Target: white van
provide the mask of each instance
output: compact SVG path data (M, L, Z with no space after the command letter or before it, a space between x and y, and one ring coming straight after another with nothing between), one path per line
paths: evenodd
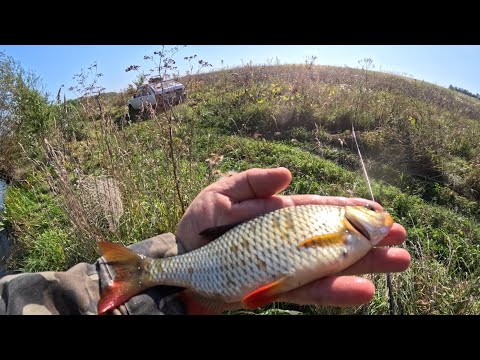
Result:
M128 102L129 113L131 118L147 108L150 104L155 110L156 108L172 106L186 99L186 94L184 85L178 82L171 80L152 82L148 84L140 86L134 96Z

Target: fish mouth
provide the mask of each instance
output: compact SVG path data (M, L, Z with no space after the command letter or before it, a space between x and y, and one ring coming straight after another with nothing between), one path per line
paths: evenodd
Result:
M350 225L351 229L352 227L354 231L359 233L368 240L371 241L370 236L368 231L363 227L362 226L360 222L355 222L354 219L346 219L346 222L348 222L347 228L349 227L348 225Z
M377 245L387 234L391 228L394 222L393 218L385 211L373 211L363 207L357 206L346 207L345 225L348 230L361 236L370 241L373 246Z

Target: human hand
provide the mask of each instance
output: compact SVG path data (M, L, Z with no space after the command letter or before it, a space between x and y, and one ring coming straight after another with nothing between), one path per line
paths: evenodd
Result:
M366 199L309 195L295 195L287 196L275 195L287 187L291 181L291 173L284 167L274 169L251 169L213 183L200 192L191 204L180 221L176 233L187 251L193 250L206 244L208 240L199 235L204 229L230 224L238 223L287 206L311 204L328 205L371 205L374 209L383 210L378 203ZM363 258L339 274L317 280L284 294L277 300L304 305L333 306L356 306L367 303L373 298L375 287L371 281L362 277L354 276L369 273L398 272L406 270L410 263L410 255L406 250L398 248L388 248L384 246L398 245L406 241L406 230L399 224L395 223L386 237Z

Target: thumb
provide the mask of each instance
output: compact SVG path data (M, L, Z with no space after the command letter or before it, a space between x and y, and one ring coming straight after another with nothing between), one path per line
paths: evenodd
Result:
M212 184L212 190L230 198L233 203L241 202L249 199L260 198L266 198L276 194L286 188L291 182L292 176L289 170L280 166L279 168L265 169L253 168L227 178L221 180L216 183Z

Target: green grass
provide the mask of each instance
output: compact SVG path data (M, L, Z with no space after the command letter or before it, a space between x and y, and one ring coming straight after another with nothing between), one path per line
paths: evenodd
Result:
M30 272L47 270L60 271L72 266L77 262L86 260L85 254L81 255L77 251L78 245L66 216L62 209L58 198L49 193L46 185L38 180L31 184L20 184L9 186L5 196L6 205L4 216L6 226L11 228L15 234L21 234L14 239L13 254L8 263L9 268L18 271Z
M30 164L22 181L18 181L7 191L5 222L13 231L17 250L11 260L11 270L34 271L66 269L78 261L94 261L98 255L91 246L99 238L129 244L169 230L173 232L186 207L205 186L217 179L216 172L241 171L249 168L285 166L292 171L293 179L285 194L307 193L371 198L351 135L351 127L354 123L376 199L407 229L408 238L404 246L412 255L412 266L405 272L392 275L396 312L408 314L473 314L480 310L478 287L480 260L480 101L444 88L407 78L363 70L328 67L288 66L246 67L200 75L192 79L189 101L174 108L174 114L159 114L148 120L117 126L126 113L124 94L110 94L100 99L101 111L93 101L81 107L72 102L68 113L56 112L59 120L46 137L52 148L42 147L42 157L18 160ZM81 176L107 175L117 181L123 207L117 228L110 229L81 202L85 199L78 187ZM281 313L286 310L310 314L387 314L389 310L385 275L371 275L378 289L372 302L359 308L339 309L277 303L254 312L261 314ZM223 155L223 161L209 166L206 161L213 154Z

